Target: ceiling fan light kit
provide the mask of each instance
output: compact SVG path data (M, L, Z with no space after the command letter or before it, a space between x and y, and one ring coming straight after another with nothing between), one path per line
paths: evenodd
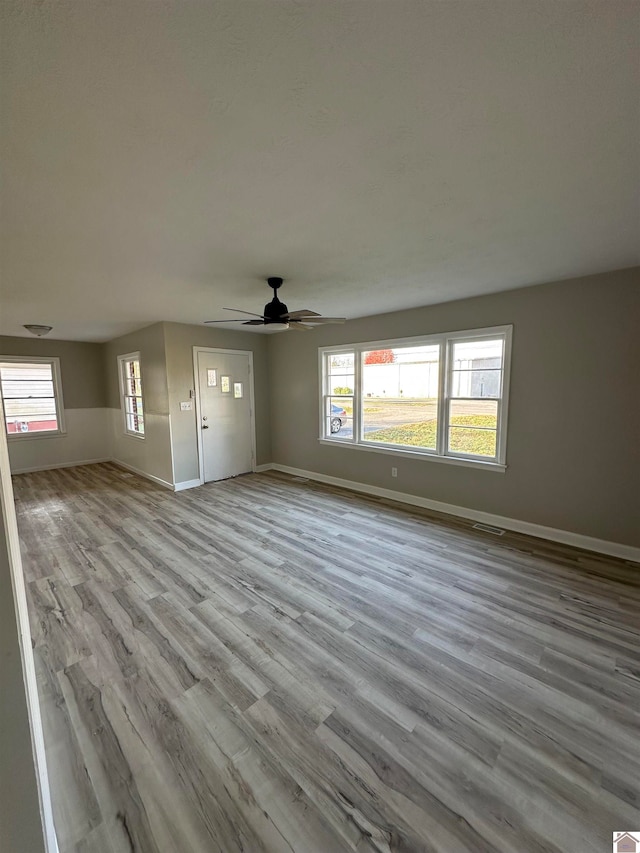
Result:
M283 283L283 279L279 277L268 277L267 282L268 286L272 288L274 292L272 300L264 306L263 314L259 315L240 309L228 308L222 309L248 315L255 319L235 320L219 320L205 321L205 324L209 324L233 322L239 322L246 325L259 326L275 325L300 331L307 331L312 329L317 325L336 323L344 323L346 318L332 318L322 317L316 312L306 309L289 312L287 305L278 299L277 292Z

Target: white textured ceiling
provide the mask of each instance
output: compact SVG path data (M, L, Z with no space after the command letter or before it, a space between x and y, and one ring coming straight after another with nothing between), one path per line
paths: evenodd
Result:
M639 3L517 0L427 2L243 0L220 2L200 0L2 0L3 165L1 334L23 335L22 323L52 324L55 338L102 340L161 319L192 323L223 316L222 305L259 311L271 293L262 280L270 274L286 278L280 297L291 307L356 317L638 264Z

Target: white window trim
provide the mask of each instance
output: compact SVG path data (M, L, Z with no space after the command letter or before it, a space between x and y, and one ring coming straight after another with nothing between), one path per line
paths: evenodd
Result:
M65 412L62 393L62 387L60 363L60 358L53 356L44 357L28 356L10 356L0 355L0 362L10 362L18 364L51 364L54 395L56 406L56 414L58 426L57 430L46 430L29 433L8 433L6 429L6 420L4 416L4 399L3 402L3 426L9 442L18 441L54 438L63 436L67 434L65 419Z
M142 361L140 356L140 352L133 352L117 356L121 408L123 429L124 435L132 437L139 440L144 440L146 436L147 414L145 402L144 391L145 384L142 374ZM129 429L127 425L127 415L125 401L126 397L125 392L123 369L124 362L133 360L136 360L140 362L141 395L143 402L143 419L145 426L145 433L140 433Z
M319 425L319 443L328 446L346 447L368 452L375 452L413 459L421 459L502 472L506 471L506 445L509 398L512 340L512 324L478 329L456 331L429 335L361 342L322 347L318 350L320 386ZM438 445L436 450L405 449L384 444L360 441L362 410L361 368L363 352L378 349L415 345L440 344L442 356L440 360L439 383L439 416ZM496 457L492 458L452 452L446 450L449 421L449 396L445 396L452 347L456 340L482 340L497 336L504 337L501 396L498 400ZM325 356L330 353L354 352L353 437L329 437L325 436L324 409L325 385Z

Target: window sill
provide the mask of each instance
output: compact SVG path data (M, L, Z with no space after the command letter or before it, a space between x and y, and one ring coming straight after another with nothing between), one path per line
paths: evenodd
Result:
M7 438L8 442L22 441L24 440L47 439L65 437L67 434L66 430L57 430L55 431L47 431L19 433L20 434L13 433L11 434L7 433Z
M385 448L377 446L368 446L340 440L320 438L319 443L327 446L348 448L368 452L374 452L403 458L424 460L453 465L483 469L497 473L504 473L508 465L492 461L485 461L477 459L467 459L426 453L407 451L394 448Z
M125 436L134 438L140 440L144 440L146 435L137 433L126 431L124 433Z

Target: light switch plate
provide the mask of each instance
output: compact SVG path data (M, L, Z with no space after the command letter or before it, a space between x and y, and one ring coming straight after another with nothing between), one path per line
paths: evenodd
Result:
M192 410L192 402L190 401L184 401L180 403L180 407L181 411L188 411Z

